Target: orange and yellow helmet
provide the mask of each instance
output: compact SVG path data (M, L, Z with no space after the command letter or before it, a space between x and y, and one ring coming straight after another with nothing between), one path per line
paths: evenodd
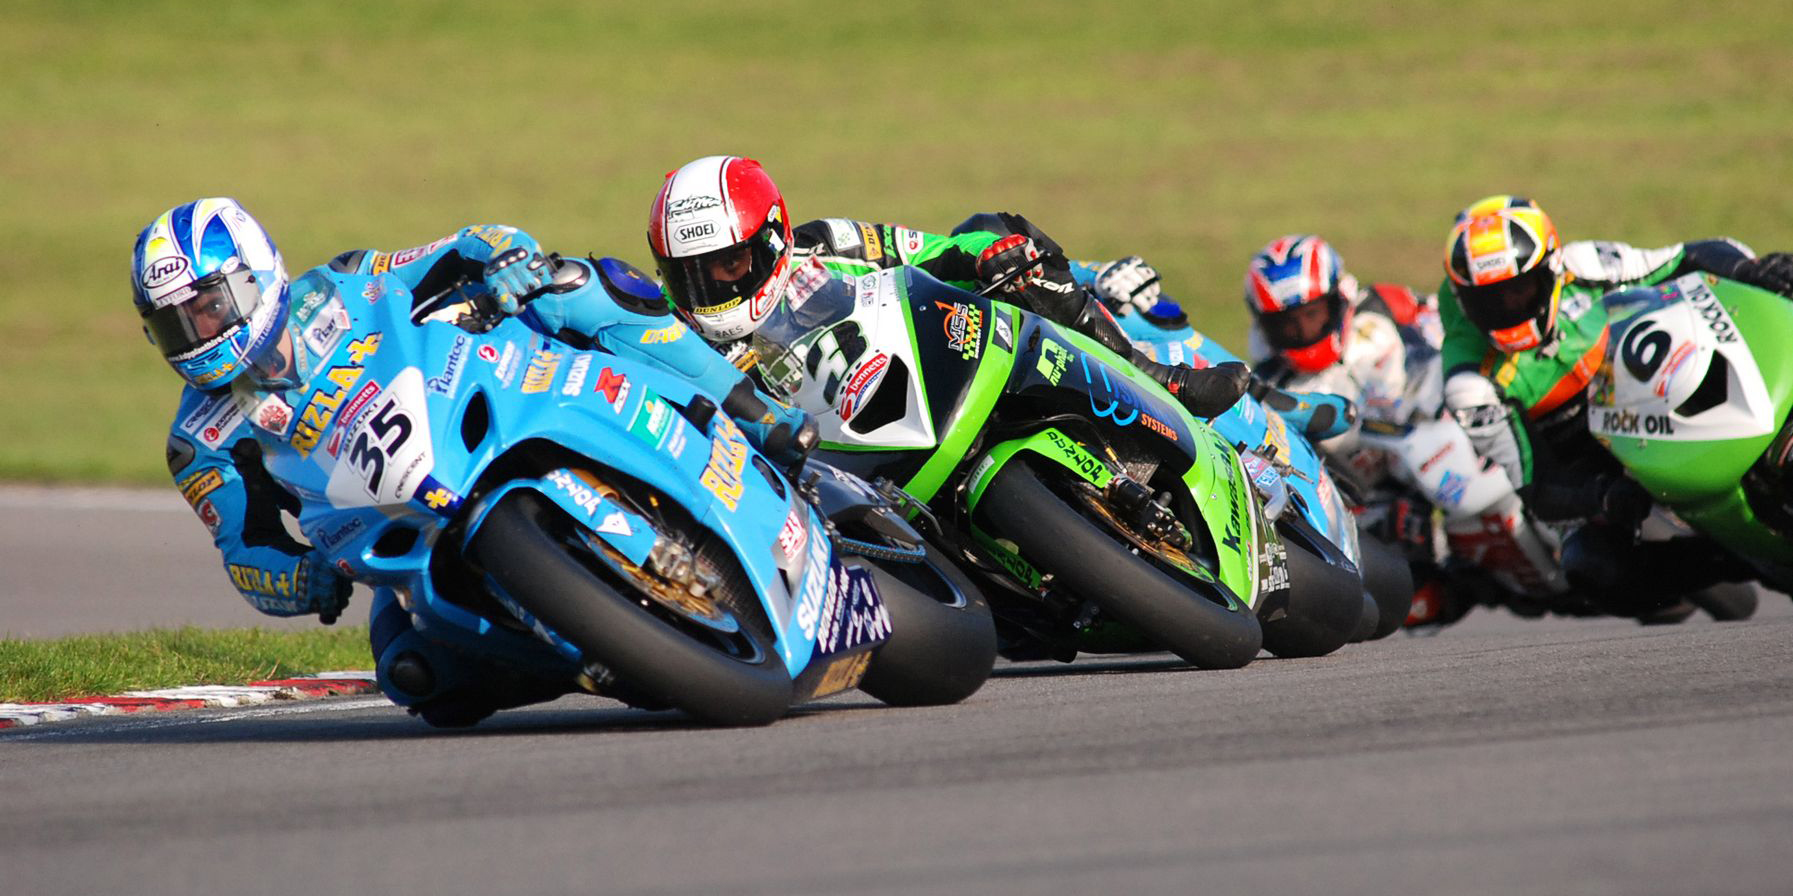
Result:
M1548 216L1531 200L1509 195L1498 195L1479 200L1458 214L1446 249L1445 266L1463 313L1498 349L1509 353L1540 347L1554 338L1562 285L1563 265L1558 234Z

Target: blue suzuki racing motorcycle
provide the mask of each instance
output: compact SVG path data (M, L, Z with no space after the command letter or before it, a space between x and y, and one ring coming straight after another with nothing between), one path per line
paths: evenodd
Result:
M1310 541L1316 535L1331 545L1333 550L1317 552L1353 569L1364 581L1364 609L1354 641L1385 637L1401 627L1411 607L1414 587L1406 562L1394 548L1374 538L1361 538L1355 517L1321 456L1300 432L1291 432L1283 417L1250 394L1209 422L1216 432L1233 444L1247 448L1259 463L1268 462L1279 469L1292 497L1290 512L1281 525L1305 530ZM1162 326L1139 312L1117 317L1128 337L1160 363L1203 367L1242 359L1181 321L1181 314L1164 316Z
M274 478L301 499L300 529L355 581L393 589L421 636L566 691L583 690L649 709L676 708L712 725L771 723L797 702L857 687L892 704L949 703L968 697L987 679L996 651L993 625L983 597L894 512L891 499L848 475L814 463L795 478L759 454L711 397L655 366L600 351L577 351L510 318L482 318L466 328L433 320L413 324L406 302L380 301L314 272L293 283L295 325L314 365L306 387L266 397L249 410Z

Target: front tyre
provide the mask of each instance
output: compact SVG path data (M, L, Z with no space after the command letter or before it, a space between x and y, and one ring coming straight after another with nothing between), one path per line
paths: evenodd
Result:
M602 664L624 681L709 724L737 726L766 725L786 714L794 697L792 681L767 639L742 623L739 634L749 648L734 655L675 627L618 591L573 554L572 538L562 536L576 525L546 498L521 488L504 496L486 517L470 542L469 554L512 600L577 649L585 660Z
M1068 587L1196 667L1216 669L1243 667L1256 656L1265 638L1257 618L1242 603L1233 608L1194 590L1130 549L1120 538L1090 521L1048 488L1026 463L1010 463L997 473L980 502L996 530L1019 547L1022 555Z
M1285 539L1290 588L1285 603L1278 607L1260 606L1260 613L1267 617L1263 625L1264 648L1281 658L1316 657L1333 652L1350 640L1364 614L1371 610L1362 581L1355 572L1328 562L1294 539Z
M1371 640L1384 638L1400 628L1411 611L1415 590L1411 568L1406 558L1392 545L1360 531L1359 546L1363 587L1374 600L1379 617L1369 636Z
M982 593L931 543L924 563L861 560L872 574L891 619L891 637L876 652L859 688L886 704L901 706L943 705L959 702L977 691L989 677L996 657L997 641L993 618Z

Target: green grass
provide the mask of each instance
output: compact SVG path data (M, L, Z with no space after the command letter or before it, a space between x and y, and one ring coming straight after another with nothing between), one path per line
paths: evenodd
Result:
M49 640L0 640L0 702L51 701L72 697L115 694L127 691L204 684L233 684L371 667L366 626L288 633L263 630L205 630L189 627L124 634L78 636Z
M294 273L348 247L405 248L479 220L518 224L559 250L617 254L643 263L646 211L663 173L696 156L727 151L759 157L783 186L797 219L839 214L944 230L975 210L1022 210L1083 258L1138 252L1156 263L1210 334L1239 348L1245 315L1237 294L1244 261L1263 242L1291 230L1326 234L1360 277L1435 286L1442 242L1455 210L1490 192L1519 192L1538 198L1568 238L1614 238L1648 246L1725 233L1764 249L1793 248L1792 5L1739 2L1578 4L1549 0L1376 3L1185 0L949 4L675 3L207 3L29 0L9 4L0 39L0 233L1 479L164 482L159 452L178 387L141 336L127 300L125 264L134 233L166 207L203 195L234 195L272 229Z

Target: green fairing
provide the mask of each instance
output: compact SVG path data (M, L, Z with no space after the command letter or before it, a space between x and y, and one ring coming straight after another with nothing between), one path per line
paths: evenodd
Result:
M952 472L960 466L975 439L987 424L992 410L1002 394L1014 364L1014 352L1002 349L992 338L985 342L982 359L966 397L952 418L948 420L934 452L915 475L903 486L904 490L923 503L931 501ZM1015 325L1013 308L992 304L992 315L1003 314L1009 317L1011 326ZM912 312L905 311L905 319L910 331L911 345L916 342ZM926 385L923 379L922 389L925 396ZM905 295L904 309L908 308Z
M1255 499L1246 489L1244 472L1232 447L1206 424L1184 413L1178 403L1158 384L1085 335L1049 325L1054 338L1067 342L1110 367L1111 374L1122 374L1140 391L1151 392L1183 416L1195 440L1195 458L1181 478L1203 512L1202 517L1218 555L1218 581L1226 586L1230 604L1237 598L1254 607L1257 599L1258 551L1267 538L1275 537L1257 512ZM991 447L973 471L968 504L972 509L997 471L1023 450L1053 461L1102 489L1114 476L1106 463L1057 429L1048 429ZM1193 571L1197 578L1212 582L1216 577L1198 566ZM965 414L960 420L976 419L980 429L987 412L975 418ZM944 449L930 460L930 465L946 456ZM1003 366L1006 371L1013 364L1012 357ZM976 382L984 382L981 370ZM981 394L974 385L974 396Z
M1257 500L1248 485L1236 451L1205 422L1189 414L1160 384L1086 335L1067 328L1054 326L1055 336L1071 343L1090 357L1125 375L1132 386L1157 398L1181 416L1195 438L1194 459L1182 477L1197 505L1202 508L1202 517L1218 553L1219 580L1254 609L1259 598L1257 557L1265 539L1277 537L1259 518Z
M975 511L983 492L998 470L1006 466L1017 452L1027 451L1058 463L1100 489L1106 487L1114 475L1105 462L1056 428L1048 428L1024 437L1000 443L990 449L974 470L968 491L967 509Z
M974 526L972 530L972 537L990 553L1004 569L1024 586L1031 589L1039 589L1043 583L1043 577L1039 570L999 540L981 531Z
M1710 441L1685 441L1636 437L1602 437L1603 441L1637 481L1684 520L1738 553L1793 566L1793 544L1767 527L1749 506L1740 480L1776 439L1775 431L1753 437ZM1793 401L1793 347L1787 344L1793 333L1793 304L1781 296L1717 279L1713 289L1741 332L1749 339L1751 353L1759 367L1778 421L1785 421Z

